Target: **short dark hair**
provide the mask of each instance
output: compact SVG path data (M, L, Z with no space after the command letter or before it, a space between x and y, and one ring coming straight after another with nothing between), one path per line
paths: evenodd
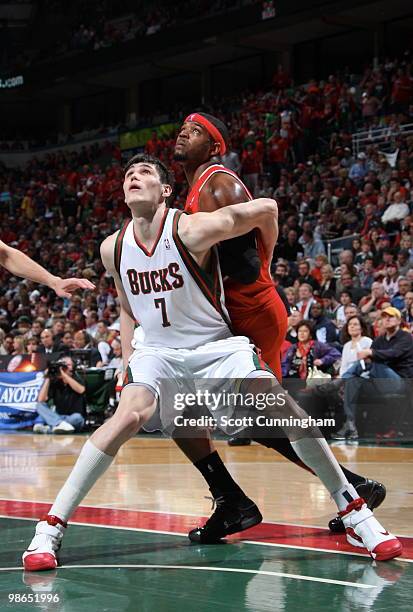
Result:
M331 299L335 298L335 294L334 292L329 290L324 290L326 291L322 292L321 297L323 299Z
M145 153L140 153L133 156L127 163L124 168L124 176L132 165L142 163L146 163L155 166L156 169L162 183L170 185L173 189L174 183L174 176L172 172L159 159L153 156L149 155Z
M309 330L310 336L312 339L316 339L315 338L314 326L312 322L308 320L303 320L296 326L296 330L297 334L298 332L301 327L305 327Z
M196 113L202 116L215 126L215 128L219 131L223 138L226 146L227 150L229 149L229 145L230 139L229 132L225 124L218 118L207 113L201 112Z

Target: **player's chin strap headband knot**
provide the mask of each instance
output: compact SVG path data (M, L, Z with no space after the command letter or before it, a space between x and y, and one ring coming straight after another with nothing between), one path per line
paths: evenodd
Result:
M194 113L189 115L185 118L184 122L195 122L200 124L207 129L208 132L213 139L220 144L220 155L224 155L227 149L224 138L218 129L206 118L202 114Z

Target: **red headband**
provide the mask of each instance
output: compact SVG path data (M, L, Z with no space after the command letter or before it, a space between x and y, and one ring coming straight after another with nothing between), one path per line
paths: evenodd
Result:
M220 144L220 154L223 155L225 154L227 148L223 137L219 130L206 118L203 115L196 113L187 116L184 122L195 122L200 124L207 129L208 132L213 139Z

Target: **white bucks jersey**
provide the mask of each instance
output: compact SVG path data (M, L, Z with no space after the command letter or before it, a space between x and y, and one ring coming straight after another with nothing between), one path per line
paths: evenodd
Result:
M115 246L115 266L119 274L134 317L140 323L144 336L144 346L193 349L208 342L224 339L232 335L227 323L229 319L223 300L222 281L216 251L212 250L209 273L199 266L181 241L178 234L178 223L182 212L174 209L166 209L161 224L158 236L150 252L135 238L133 222L130 220L124 224L118 235Z

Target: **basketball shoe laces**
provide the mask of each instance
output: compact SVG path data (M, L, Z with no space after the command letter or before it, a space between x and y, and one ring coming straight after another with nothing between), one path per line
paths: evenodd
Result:
M204 496L204 498L209 500L212 502L211 507L212 514L205 524L203 529L209 528L213 526L217 523L219 526L223 525L227 528L232 521L227 520L230 519L234 519L236 514L235 512L231 512L231 505L228 499L226 499L224 495L222 495L215 498L212 496Z

